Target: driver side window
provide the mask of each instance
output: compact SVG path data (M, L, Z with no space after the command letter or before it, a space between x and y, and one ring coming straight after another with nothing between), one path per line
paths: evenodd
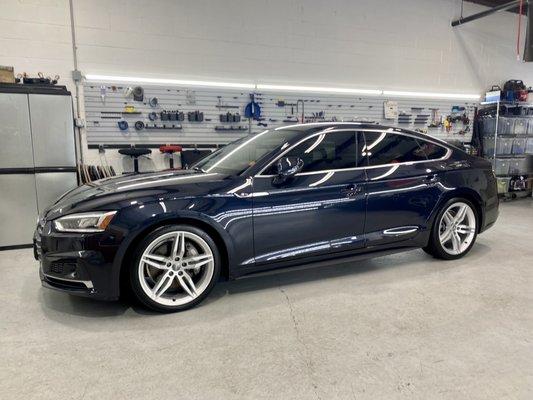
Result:
M341 132L334 132L324 133L312 137L303 142L288 152L282 157L298 157L303 160L304 164L301 172L315 172L325 170L331 170L349 168L353 168L358 166L358 153L357 135L355 131L345 131ZM264 173L268 175L277 175L277 159Z

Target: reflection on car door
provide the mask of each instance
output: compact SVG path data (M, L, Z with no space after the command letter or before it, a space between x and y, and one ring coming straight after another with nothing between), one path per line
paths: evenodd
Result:
M377 246L391 243L408 246L421 239L429 228L428 220L444 189L439 183L439 178L441 171L435 163L428 160L425 144L414 137L389 131L382 132L364 132L366 142L363 152L368 157L367 180L367 193L368 197L365 233L368 247Z
M276 185L273 179L275 171L272 166L253 179L253 205L255 262L259 264L282 261L334 252L347 251L364 247L365 193L365 172L363 168L355 169L364 158L358 159L363 140L358 143L357 132L344 130L315 134L281 156L297 156L305 162L302 171L291 180L281 185Z

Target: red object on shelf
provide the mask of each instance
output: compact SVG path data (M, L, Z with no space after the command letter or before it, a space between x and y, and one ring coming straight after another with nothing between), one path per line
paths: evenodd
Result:
M518 101L525 102L527 102L528 98L528 90L519 90L517 93Z
M178 153L182 151L182 147L178 145L164 145L159 147L159 149L161 153L168 154L170 155L169 161L169 165L170 169L174 169L174 162L173 155L174 153Z
M165 153L170 154L177 152L181 152L182 151L182 147L178 145L164 145L159 147L159 149L161 153Z

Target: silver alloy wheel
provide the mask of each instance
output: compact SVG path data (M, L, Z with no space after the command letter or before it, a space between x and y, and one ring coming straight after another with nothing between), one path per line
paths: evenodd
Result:
M161 235L150 243L141 256L138 267L138 276L141 287L145 294L154 301L161 305L170 306L184 305L192 301L204 292L209 285L214 273L214 257L211 248L201 237L193 233L185 231L175 231Z
M474 239L477 227L477 223L475 214L471 206L463 202L459 202L451 204L442 215L439 226L439 239L444 251L451 255L458 255L467 250Z

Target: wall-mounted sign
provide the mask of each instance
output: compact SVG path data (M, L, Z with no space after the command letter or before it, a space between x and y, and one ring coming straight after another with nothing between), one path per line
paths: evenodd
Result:
M396 101L385 101L384 104L384 118L387 119L396 119L398 116L398 102Z

